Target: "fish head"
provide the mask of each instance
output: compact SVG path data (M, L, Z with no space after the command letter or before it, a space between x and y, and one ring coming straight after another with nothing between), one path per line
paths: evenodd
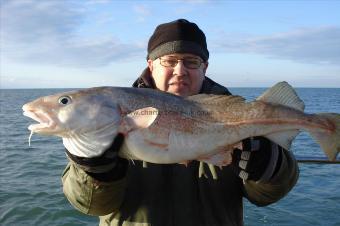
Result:
M62 137L68 137L72 134L81 134L98 131L111 126L111 134L116 132L112 130L117 130L116 133L118 133L118 129L120 124L121 118L120 108L118 104L113 101L112 97L97 89L84 89L86 90L73 91L42 97L28 103L23 106L24 115L37 121L39 124L31 124L28 128L33 133L49 135L54 135Z

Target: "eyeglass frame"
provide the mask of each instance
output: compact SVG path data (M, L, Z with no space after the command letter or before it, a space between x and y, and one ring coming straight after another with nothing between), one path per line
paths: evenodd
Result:
M171 67L172 68L176 67L178 65L179 61L182 61L184 66L189 69L197 69L205 62L202 59L194 57L179 58L175 57L168 57L170 58L174 58L172 59L177 61L175 65L171 66L172 65L167 66L162 64L162 60L165 60L164 58L162 59L162 57L159 57L160 63L160 65L164 67L169 68ZM188 62L184 60L186 60L187 59L194 59L199 61L201 63L198 66L193 68L194 67L188 67L185 62ZM168 60L170 60L169 58Z

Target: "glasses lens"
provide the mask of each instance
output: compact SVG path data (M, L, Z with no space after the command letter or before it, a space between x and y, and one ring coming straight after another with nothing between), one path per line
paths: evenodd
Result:
M199 68L201 64L201 60L192 58L193 59L185 59L183 60L184 66L190 69L195 69Z
M185 67L191 69L196 69L200 67L202 62L200 59L194 58L179 59L173 58L160 58L160 64L165 67L175 67L178 63L178 61L182 60Z
M178 61L177 59L168 59L164 58L166 59L161 58L160 61L161 65L167 67L175 67L177 65Z

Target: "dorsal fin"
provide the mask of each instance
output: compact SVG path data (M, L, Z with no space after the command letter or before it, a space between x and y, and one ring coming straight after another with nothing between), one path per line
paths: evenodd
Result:
M290 107L297 110L304 111L305 106L304 103L298 96L294 89L286 82L280 82L269 89L256 99L256 100L275 104L279 104ZM299 132L298 130L294 130L290 131L285 131L266 135L266 137L289 151L293 138L294 139Z
M187 99L201 104L212 105L218 105L223 107L224 106L239 102L244 102L245 100L244 98L240 96L229 95L225 95L205 94L198 94L196 95L195 95L187 97Z
M279 104L287 106L298 110L303 111L305 107L304 103L298 96L294 89L286 82L279 82L271 88L269 89L256 99L257 100L269 103Z

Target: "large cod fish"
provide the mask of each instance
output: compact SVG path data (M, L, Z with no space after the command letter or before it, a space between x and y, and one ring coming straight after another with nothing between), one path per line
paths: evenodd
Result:
M213 95L201 94L185 98L155 90L118 87L100 87L62 93L39 98L23 106L24 115L36 120L39 124L30 125L31 135L35 133L62 137L63 143L71 154L82 157L96 157L101 155L112 143L114 137L119 133L125 136L123 148L118 154L124 158L162 164L173 163L182 163L193 160L201 160L216 165L227 165L231 160L230 150L243 139L255 136L264 136L286 149L290 149L292 141L301 130L307 131L319 144L330 160L335 160L340 150L340 114L333 113L311 114L304 113L304 104L290 85L285 82L280 82L252 102L247 102L240 96Z

